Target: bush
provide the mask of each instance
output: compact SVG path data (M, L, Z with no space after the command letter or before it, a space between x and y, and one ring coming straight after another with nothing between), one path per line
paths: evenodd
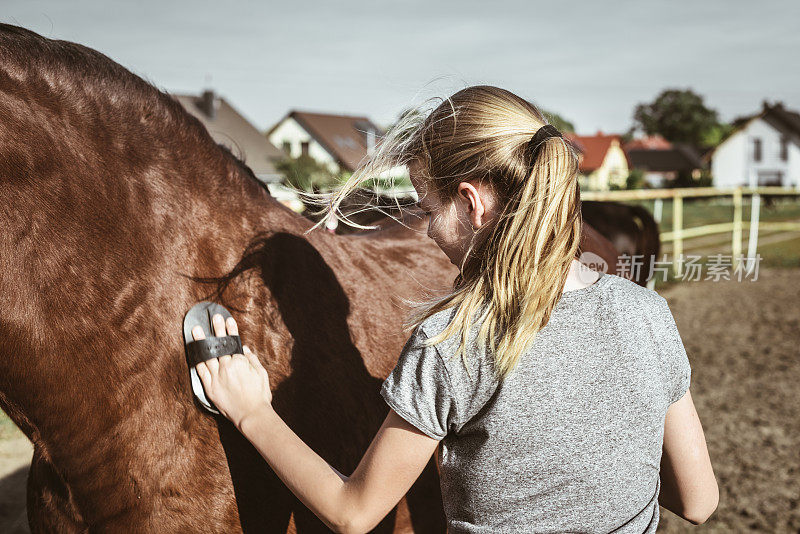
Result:
M295 158L288 156L276 162L275 166L277 171L283 175L283 184L306 191L319 190L335 185L345 178L349 173L343 172L335 173L330 171L327 166L318 162L308 155L303 154Z

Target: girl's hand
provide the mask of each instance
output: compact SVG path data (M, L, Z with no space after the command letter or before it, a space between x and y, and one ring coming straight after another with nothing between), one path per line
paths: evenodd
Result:
M241 429L241 423L247 416L264 407L271 408L272 393L270 389L268 373L256 356L247 346L243 346L244 354L225 355L202 362L195 367L208 398L225 417L232 421L237 428ZM219 313L211 317L215 336L238 335L238 328L233 318L228 318L226 322ZM203 329L198 325L193 328L192 335L195 340L204 339Z

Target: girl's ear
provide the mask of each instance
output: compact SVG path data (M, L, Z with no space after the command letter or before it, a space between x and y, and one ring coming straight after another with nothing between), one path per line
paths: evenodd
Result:
M468 211L468 216L472 224L473 228L477 229L485 222L484 217L485 207L478 191L474 185L468 182L461 182L458 187L458 194L466 199L468 203L467 209Z

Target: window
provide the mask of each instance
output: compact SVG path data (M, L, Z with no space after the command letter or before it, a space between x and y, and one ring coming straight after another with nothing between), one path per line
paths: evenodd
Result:
M358 149L358 145L356 141L352 138L339 135L334 135L334 142L341 148Z
M753 138L753 161L758 162L762 161L762 140L759 138Z
M291 142L289 141L283 141L282 146L283 150L286 154L291 155Z
M780 142L780 158L783 162L788 160L788 137L782 134Z
M303 141L305 142L301 142L301 154L304 155L308 155L309 153L309 149L310 143L307 141Z

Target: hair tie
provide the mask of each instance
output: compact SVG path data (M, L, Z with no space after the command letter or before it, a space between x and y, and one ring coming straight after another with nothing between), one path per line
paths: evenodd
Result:
M528 142L528 146L532 152L532 161L535 162L541 149L545 140L552 137L563 137L560 131L551 124L547 124L546 126L540 127Z

